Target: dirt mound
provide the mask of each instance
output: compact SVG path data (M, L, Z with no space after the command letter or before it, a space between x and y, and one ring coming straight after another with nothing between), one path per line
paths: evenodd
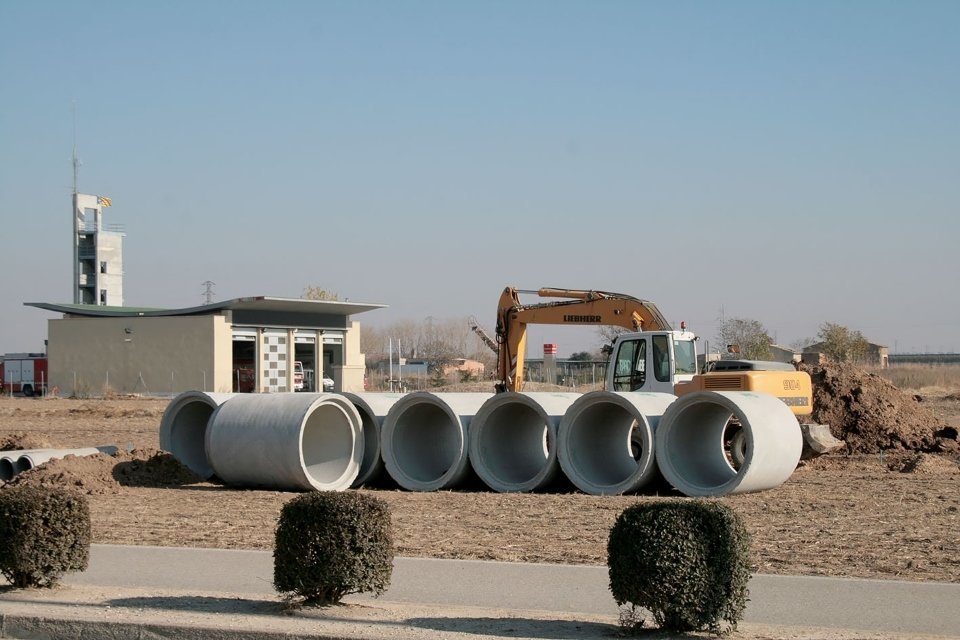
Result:
M926 452L953 451L958 449L957 430L940 420L913 396L902 392L885 379L849 364L829 363L807 368L813 383L814 421L829 425L834 436L846 441L848 453L875 453L890 449Z
M120 492L121 487L170 487L196 483L202 480L169 454L159 450L149 449L136 449L130 452L120 451L111 456L102 453L86 456L69 456L52 460L17 475L9 484L20 485L73 488L87 494L108 494Z
M22 431L18 431L0 436L0 451L53 448L54 446L48 438L41 434L35 434Z

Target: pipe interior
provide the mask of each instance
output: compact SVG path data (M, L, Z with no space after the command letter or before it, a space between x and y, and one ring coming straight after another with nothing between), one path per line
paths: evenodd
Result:
M531 407L520 404L506 404L493 410L484 422L480 444L482 464L495 477L506 483L513 484L522 484L535 479L545 468L549 459L549 447L554 443L547 443L549 430L547 426L545 416Z
M308 413L303 426L301 444L304 467L306 474L321 484L334 484L341 480L350 467L355 444L354 439L353 425L347 413L337 405L321 403Z
M15 475L14 462L10 459L5 457L0 459L0 480L5 481L11 480Z
M465 445L458 423L450 414L437 405L425 403L412 404L400 414L394 423L391 445L394 460L399 470L408 477L418 482L427 483L441 479L459 459Z
M31 469L35 466L32 459L25 455L22 455L14 464L14 469L15 475Z
M205 435L209 420L216 408L199 398L185 403L176 413L171 421L170 438L172 451L181 462L196 472L209 469L205 447Z
M668 456L677 475L693 486L708 488L722 487L736 477L738 473L730 465L724 452L723 437L728 422L733 414L727 407L711 402L699 402L688 406L675 416L669 431L665 449L660 455Z
M609 403L598 403L584 408L568 426L567 447L573 468L586 480L595 485L616 485L628 480L638 470L638 461L633 456L631 449L631 436L635 417L623 407Z

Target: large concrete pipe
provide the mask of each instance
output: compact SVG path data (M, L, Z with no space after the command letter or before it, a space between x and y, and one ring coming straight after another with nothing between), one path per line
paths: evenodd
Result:
M558 458L562 470L575 486L586 493L594 495L616 495L640 489L655 477L657 469L655 460L654 433L663 413L677 398L671 394L661 393L596 391L585 394L570 406L561 422L558 437Z
M578 393L541 393L502 393L488 398L476 413L470 425L469 436L469 460L475 472L490 488L498 492L528 492L544 488L554 480L558 469L556 449L558 427L565 412L575 400L582 396Z
M382 425L391 407L406 394L398 393L354 393L344 392L343 395L354 404L359 413L361 420L364 449L359 472L353 484L354 488L375 481L384 475L384 465L381 453L381 437Z
M784 402L766 393L701 391L682 396L666 410L656 433L658 463L665 479L687 496L714 496L761 491L778 487L792 475L799 461L803 445L799 422ZM735 469L725 453L724 436L731 418L739 422L745 436L744 461Z
M207 480L213 476L213 470L207 459L205 439L209 421L215 409L235 395L231 393L210 393L199 391L187 391L176 396L167 406L161 419L159 434L160 449L168 452L202 479Z
M22 452L14 465L14 475L33 468L53 459L60 459L70 455L77 456L86 456L101 453L108 455L112 455L117 452L117 447L108 445L82 448L62 449L46 449L30 450Z
M381 436L382 457L388 473L401 487L415 491L431 491L450 488L464 481L469 474L468 451L468 428L473 417L482 405L493 394L477 393L443 393L415 392L404 396L393 405L384 421Z
M357 476L363 453L360 417L352 402L338 394L289 393L285 394L237 394L214 411L206 431L206 449L208 460L215 475L227 484L270 488L280 490L342 490L348 488Z

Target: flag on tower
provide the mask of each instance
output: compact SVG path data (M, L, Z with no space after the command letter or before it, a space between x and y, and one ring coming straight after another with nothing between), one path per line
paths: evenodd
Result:
M109 197L103 196L97 196L98 201L98 205L102 207L108 207L112 205L112 201Z

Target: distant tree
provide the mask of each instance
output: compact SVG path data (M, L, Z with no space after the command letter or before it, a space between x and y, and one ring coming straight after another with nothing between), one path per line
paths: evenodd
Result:
M310 285L305 287L300 298L311 300L338 301L340 299L338 294L314 285Z
M569 360L574 361L590 361L595 359L595 355L585 351L577 352L570 355Z
M601 340L600 348L607 346L612 345L620 334L628 332L628 330L621 327L610 325L604 325L597 328L597 333Z
M770 346L773 342L769 334L762 324L756 320L740 318L729 318L721 322L717 338L719 342L731 348L735 345L739 350L740 357L747 359L763 360L771 357Z
M835 323L827 322L820 327L818 335L822 344L821 351L833 359L840 362L848 362L860 360L866 355L869 343L860 331L856 331Z
M817 342L816 338L808 337L804 337L806 338L801 338L792 342L790 346L794 351L799 352L803 352L809 347Z

